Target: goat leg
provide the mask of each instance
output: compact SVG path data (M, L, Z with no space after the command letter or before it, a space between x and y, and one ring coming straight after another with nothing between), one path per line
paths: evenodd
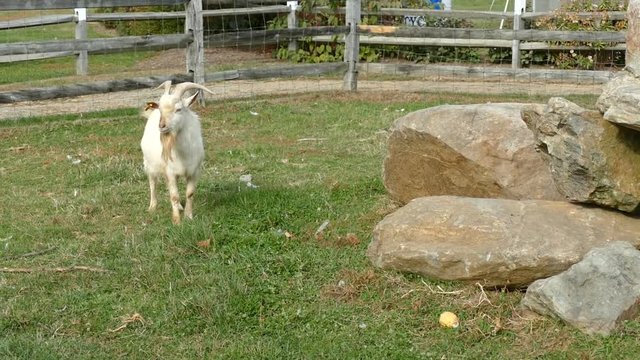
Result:
M167 175L167 185L169 192L172 210L172 222L175 224L180 224L181 221L180 216L180 211L182 207L180 203L180 199L177 180L177 176L171 176Z
M157 179L155 176L149 175L148 177L150 193L150 202L149 206L148 211L151 212L155 211L157 206L157 190L156 192Z
M186 177L186 198L184 214L185 217L191 219L193 218L193 199L195 191L196 185L196 181L197 181L195 177Z

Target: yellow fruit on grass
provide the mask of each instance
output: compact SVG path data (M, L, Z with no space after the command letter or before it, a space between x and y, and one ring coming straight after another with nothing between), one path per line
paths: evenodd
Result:
M446 311L440 315L439 320L440 325L444 327L451 328L457 328L459 325L459 319L454 313Z

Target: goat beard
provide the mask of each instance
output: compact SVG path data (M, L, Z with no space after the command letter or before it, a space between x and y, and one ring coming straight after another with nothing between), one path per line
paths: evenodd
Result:
M171 154L176 142L176 134L172 132L166 133L160 133L160 138L162 145L162 157L165 162L168 161L173 160Z

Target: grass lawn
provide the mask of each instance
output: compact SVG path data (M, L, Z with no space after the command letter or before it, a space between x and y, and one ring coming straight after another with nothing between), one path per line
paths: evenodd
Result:
M144 124L136 109L90 114L0 122L0 204L0 359L96 358L160 359L412 359L633 358L639 351L640 322L629 321L620 332L608 338L588 337L554 320L522 318L517 308L523 293L484 290L473 284L434 281L413 275L373 269L365 255L373 226L395 207L385 192L380 176L387 128L402 113L444 103L466 103L508 101L546 101L542 98L497 97L436 94L309 94L292 97L213 102L200 111L208 155L195 200L195 220L172 226L167 196L163 185L158 212L147 214L148 190L138 145ZM461 317L461 327L454 331L438 327L438 315L446 309ZM249 187L238 178L251 173L256 188ZM582 105L595 103L594 97L571 98ZM326 219L330 224L320 235L314 233Z

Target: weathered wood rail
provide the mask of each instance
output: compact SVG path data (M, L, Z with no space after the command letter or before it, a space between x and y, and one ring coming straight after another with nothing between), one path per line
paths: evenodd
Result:
M88 74L88 54L160 49L184 48L187 62L186 77L196 82L250 78L289 76L344 71L344 89L357 89L357 71L390 72L394 74L420 74L439 66L444 73L489 76L506 76L515 78L570 79L577 81L607 81L613 72L539 70L534 72L519 69L521 51L535 50L590 49L585 46L564 46L566 42L599 42L604 44L601 49L625 51L625 33L600 31L549 31L522 29L522 22L550 15L546 13L507 14L503 12L385 8L373 12L362 9L361 0L348 0L345 8L332 9L319 7L306 11L313 13L331 13L345 16L345 25L299 28L296 19L303 10L292 1L283 6L284 0L15 0L2 0L0 10L76 9L74 15L59 14L14 20L0 21L0 30L21 28L74 22L76 26L76 38L69 40L5 43L0 44L0 62L11 62L63 56L77 56L77 74ZM344 64L339 65L289 66L285 68L263 70L249 69L211 74L204 74L204 47L251 46L273 44L288 44L289 49L296 49L296 41L303 38L323 42L343 41L346 45ZM427 69L422 65L411 66L394 64L359 64L359 44L468 47L477 48L512 48L512 69L486 69L481 71L472 66L430 65ZM95 39L87 39L86 24L92 22L145 20L162 20L185 19L185 33L165 35L133 36ZM360 24L361 17L371 15L401 19L405 16L422 16L490 20L513 20L513 29L480 29L392 26L366 26ZM253 14L288 14L288 29L238 31L206 35L203 28L203 19L207 17L226 16L243 16ZM43 91L23 92L19 95L0 94L0 102L21 99L37 100L38 96L45 98L80 95L83 91L87 93L131 89L156 83L159 78L151 77L146 80L138 78L93 86L81 85ZM101 13L84 10L105 7L138 6L158 6L185 6L184 11L121 13ZM580 13L571 14L577 18L607 17L612 20L624 19L627 12L610 12L606 14ZM220 9L202 10L202 2L219 5ZM231 4L246 4L247 8L222 8Z

